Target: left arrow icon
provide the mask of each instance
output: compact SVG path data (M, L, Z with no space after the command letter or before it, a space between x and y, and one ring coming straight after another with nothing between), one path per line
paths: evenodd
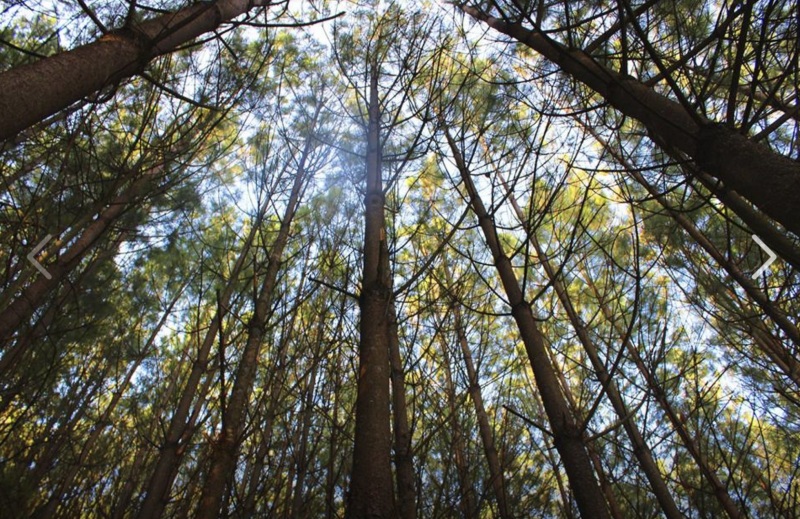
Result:
M48 280L52 278L51 274L36 260L36 256L46 245L53 236L48 234L27 256L28 261L34 265Z

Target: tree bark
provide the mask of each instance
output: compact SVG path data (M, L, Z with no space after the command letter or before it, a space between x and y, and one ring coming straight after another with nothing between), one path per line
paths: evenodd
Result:
M728 492L726 487L719 478L700 449L699 445L691 435L669 401L660 383L647 366L635 346L628 340L624 340L623 344L652 392L656 400L666 415L684 446L697 464L703 477L714 490L715 496L723 509L730 519L740 519L744 516ZM601 293L588 272L584 271L587 284L596 296L602 313L618 334L625 338L625 331L620 328L610 309L604 300Z
M378 93L377 67L373 67L371 73L367 136L364 253L362 277L359 355L359 369L357 386L355 435L351 476L346 515L347 519L395 519L397 515L394 499L391 463L390 401L389 316L392 295L384 213L384 197L381 172L380 121L381 117Z
M467 452L461 422L458 415L457 393L452 374L450 353L446 340L440 330L438 331L442 348L442 366L445 376L448 411L450 415L451 441L453 456L459 481L460 505L464 519L478 519L479 513L475 490L470 474L470 468L468 463ZM503 519L507 516L500 515ZM492 477L493 483L496 478Z
M691 157L700 169L713 175L793 233L800 236L800 197L795 196L800 190L800 163L773 151L767 147L749 139L732 128L689 114L680 103L672 100L633 78L608 69L581 50L569 49L538 30L530 30L517 23L510 23L491 16L473 7L461 6L467 14L527 46L558 66L562 71L589 87L622 113L637 120L668 146Z
M608 505L596 478L578 426L561 391L560 385L548 355L543 337L535 321L531 308L525 300L511 262L504 252L491 217L487 212L472 180L471 175L455 141L445 128L445 135L468 195L470 205L477 218L494 260L496 268L511 308L511 312L518 326L550 424L555 445L561 457L583 519L596 518L609 519Z
M260 0L217 0L213 2L200 2L175 12L162 15L130 28L111 31L89 44L0 73L0 140L6 140L34 124L105 87L114 85L127 78L141 73L152 59L170 52L203 34L211 32L257 5L266 5Z
M146 494L136 519L159 519L167 503L175 474L186 445L192 434L192 428L187 424L195 397L204 395L207 391L201 390L197 396L197 389L208 368L210 352L219 331L220 315L215 315L210 321L202 343L199 348L177 406L171 418L170 423L151 476L147 485ZM241 251L231 271L229 280L220 296L219 305L223 310L228 308L234 289L262 222L270 200L266 200L259 209Z
M454 326L458 342L466 368L469 387L468 390L475 409L478 426L484 451L489 469L490 483L498 508L500 519L511 519L506 493L504 477L498 454L494 444L494 435L484 405L479 378L474 364L462 319L460 305L453 299L452 307Z

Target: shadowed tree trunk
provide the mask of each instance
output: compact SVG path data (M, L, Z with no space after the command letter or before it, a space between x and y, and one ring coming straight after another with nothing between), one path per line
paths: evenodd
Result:
M392 294L384 212L385 202L381 172L380 125L381 114L379 105L377 67L373 65L370 79L367 136L364 251L362 278L359 356L359 368L357 386L355 436L351 477L346 519L394 519L397 515L394 499L391 465L390 396L389 392L390 380L389 337L391 302Z
M557 376L548 356L543 337L535 321L531 308L525 300L511 261L504 252L495 227L480 198L469 171L456 143L445 128L444 133L469 198L469 203L477 219L488 245L514 317L526 350L552 431L555 445L561 457L580 512L583 519L596 518L609 519L608 505L596 478L578 426L561 391Z
M91 43L5 72L0 75L0 140L5 140L34 124L105 87L116 84L124 79L141 73L153 58L168 53L203 34L208 33L257 6L268 5L264 0L219 0L212 2L199 2L173 13L168 13L130 28L124 28L109 32Z
M411 433L408 421L408 413L406 399L403 363L401 357L395 303L392 296L389 307L389 315L388 340L390 351L392 405L394 421L394 445L396 475L398 491L398 506L401 519L416 519L417 504L415 483L416 479L413 465L411 443Z
M604 67L582 50L570 49L537 30L530 30L517 23L511 23L491 16L473 7L461 6L467 14L534 50L556 65L564 72L595 91L619 111L641 122L672 154L675 150L692 158L697 166L723 182L728 187L747 199L776 221L800 237L800 197L796 196L800 189L800 163L778 153L748 138L730 127L712 122L697 114L691 114L678 102L665 97L636 79Z
M452 306L453 324L460 349L466 369L468 382L468 391L474 406L480 435L489 470L490 483L498 508L500 519L507 519L511 518L506 494L504 477L498 454L494 442L494 435L484 405L479 378L473 360L466 334L466 330L462 320L461 309L458 302L452 297ZM445 258L445 270L449 274L450 270Z
M288 241L292 222L309 175L306 169L306 164L311 150L313 139L312 135L308 135L297 168L295 179L279 230L269 255L267 269L255 305L254 311L248 327L247 339L239 364L230 398L222 412L222 429L212 449L210 467L207 472L196 514L197 519L216 519L219 515L226 486L235 469L236 460L247 413L247 408L257 371L259 353L264 340L264 336L282 255ZM313 131L321 105L318 103L311 127Z
M569 294L557 271L549 261L535 234L531 229L519 204L501 172L497 170L497 175L507 194L514 211L535 251L578 338L591 363L597 377L603 387L633 447L633 451L667 519L682 519L683 515L678 508L652 454L621 395L616 383L600 357L598 349L573 304Z
M218 334L221 316L216 314L210 321L202 343L199 348L179 401L172 416L152 474L149 480L145 497L138 514L137 519L156 519L160 518L167 503L174 478L186 445L193 433L191 423L187 424L198 387L208 368L210 352ZM228 308L234 289L260 227L270 200L266 200L260 207L240 253L231 271L228 283L220 295L218 306L224 310ZM207 392L203 388L198 395L203 395ZM208 381L203 387L209 387Z

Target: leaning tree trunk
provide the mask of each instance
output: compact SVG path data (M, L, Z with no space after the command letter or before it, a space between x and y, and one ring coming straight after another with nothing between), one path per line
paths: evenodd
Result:
M130 28L123 28L107 33L92 43L6 71L0 75L0 140L8 139L34 124L105 87L114 85L127 78L141 73L149 62L156 57L170 52L203 34L214 31L221 25L245 13L256 6L266 5L262 0L218 0L213 2L198 2L176 12L165 14Z
M450 418L452 454L459 480L460 506L464 519L479 519L479 510L468 461L463 429L464 425L459 418L459 412L456 389L452 373L451 362L452 362L446 338L443 337L442 330L437 330L442 348L442 366L445 377L445 388L447 396L447 405ZM500 515L504 519L508 516Z
M459 303L451 294L451 300L454 330L462 355L467 373L468 391L474 407L481 439L489 470L490 484L497 503L500 519L507 519L511 517L507 498L503 471L494 442L494 436L484 404L479 378L473 360L466 334L466 329L462 319ZM449 280L450 269L445 257L444 266Z
M648 367L636 347L630 340L625 330L619 325L599 288L595 284L587 269L583 269L584 279L596 297L602 314L611 325L613 330L623 338L623 345L631 357L651 392L672 425L684 447L695 461L702 476L714 490L714 494L720 505L730 519L739 519L746 516L740 509L732 497L728 492L727 487L718 476L701 449L697 439L693 437L685 426L684 422L672 406L662 385L654 374Z
M590 361L598 379L605 391L633 447L633 451L667 519L683 519L683 515L678 508L647 443L645 441L628 408L616 383L600 357L598 348L574 306L568 291L559 275L559 271L551 264L516 199L515 195L508 185L502 173L498 170L498 177L506 192L513 209L538 257L574 330Z
M210 466L207 472L196 514L196 519L218 519L227 484L236 469L236 460L247 413L247 408L256 376L259 354L264 340L264 336L282 255L288 241L292 222L308 177L306 165L311 149L313 138L309 135L299 161L294 182L279 230L268 259L268 264L248 328L247 339L239 364L230 398L222 412L222 429L212 449ZM319 104L314 116L313 128L320 108Z
M55 287L62 283L118 218L138 201L156 174L162 170L158 166L136 180L120 195L111 202L71 245L55 262L44 266L50 277L42 275L22 291L21 295L0 313L0 346L8 342L21 324L32 316L44 299Z
M180 460L193 431L191 424L187 424L195 398L200 398L207 392L203 389L198 393L198 387L207 370L212 347L217 337L222 316L216 314L210 321L202 343L199 347L177 406L173 413L153 471L148 481L145 497L136 519L159 519L169 499L169 495ZM224 312L228 307L240 274L245 265L269 204L269 195L259 208L249 233L245 240L240 253L231 270L228 282L219 297L218 305Z
M66 493L71 487L80 470L85 466L87 459L92 452L95 444L100 438L103 432L111 423L111 417L131 382L134 375L145 359L149 357L156 340L161 330L164 326L181 296L185 287L188 283L188 279L177 292L150 335L140 354L129 368L124 379L118 387L83 446L77 459L68 471L48 500L41 508L34 513L35 519L50 519L54 517L59 507L66 503Z
M800 198L796 195L800 190L800 163L773 151L739 133L733 128L707 120L701 116L691 114L679 103L670 99L632 77L618 73L603 66L582 50L569 48L551 39L543 31L527 29L518 23L511 23L491 16L476 8L463 6L465 13L527 46L558 66L562 71L584 84L604 98L609 104L624 114L639 121L669 149L676 150L692 158L698 167L716 177L793 233L800 236Z
M491 217L486 210L471 177L470 172L455 142L446 129L445 134L469 198L469 203L477 218L492 255L499 276L510 305L512 315L517 323L552 431L554 443L560 455L582 517L609 519L609 512L606 500L595 476L591 461L584 445L581 431L562 393L558 379L549 358L543 336L537 325L530 306L526 301L510 260L504 251Z
M346 515L347 519L387 519L396 517L391 466L390 397L389 389L390 383L389 335L391 303L391 286L384 211L384 197L381 172L380 115L377 71L375 66L371 73L368 115L365 210L364 253L362 277L359 356L353 460Z

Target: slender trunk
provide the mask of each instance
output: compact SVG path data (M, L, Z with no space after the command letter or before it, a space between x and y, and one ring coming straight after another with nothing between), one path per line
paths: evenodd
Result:
M451 443L454 459L459 480L460 506L464 519L478 519L479 513L475 492L470 474L469 462L467 456L461 421L459 420L457 402L457 394L452 375L450 354L446 339L439 334L442 347L442 366L445 376L448 411L450 413Z
M484 405L479 378L473 361L462 318L460 307L457 302L453 300L452 309L455 329L458 341L465 364L469 386L468 390L475 409L480 434L490 474L490 483L498 508L500 519L511 519L506 493L504 477L498 454L494 444L494 435Z
M586 433L583 436L583 441L592 464L598 477L599 483L609 505L609 510L613 519L622 519L623 515L620 509L615 495L606 477L601 458L596 449L588 441ZM564 394L567 401L575 416L580 416L579 411L580 407L574 396L570 385L557 361L552 355L552 349L548 348L551 355L551 361L561 385Z
M146 446L142 445L136 450L130 472L127 476L123 485L112 508L111 515L111 519L124 519L125 515L130 509L130 504L133 498L136 488L138 480L138 476L145 463L147 452Z
M728 260L725 256L690 219L685 213L671 207L665 196L652 186L642 174L620 154L612 148L597 133L590 129L590 133L608 150L621 165L631 172L630 173L665 210L694 240L697 244L711 256L771 319L787 336L795 345L800 346L800 331L784 312L776 306L758 286L755 282L746 276L736 264ZM779 355L783 362L778 366L788 366L784 371L792 380L797 380L800 376L800 364L791 353L779 344L774 345L780 351ZM764 351L770 357L776 352Z
M728 492L726 487L718 477L706 458L695 440L686 428L682 420L674 410L661 384L647 366L635 346L628 340L624 340L624 346L640 372L657 401L669 420L684 446L697 464L703 477L714 490L715 495L719 503L730 519L738 519L745 517ZM594 283L588 272L584 271L584 278L596 297L602 313L618 334L625 338L625 331L621 329L611 310L605 302L599 289Z
M639 121L664 144L691 157L699 168L713 175L793 233L800 236L800 197L795 196L800 189L800 163L777 153L739 133L735 129L709 121L699 115L693 116L679 103L664 96L637 80L604 67L583 51L570 49L551 39L541 31L527 29L517 23L508 23L472 7L462 6L465 13L527 46L558 66L564 72L596 92L622 113Z
M218 519L226 486L234 472L236 460L247 413L247 408L257 371L258 359L264 338L270 308L283 253L289 238L292 221L297 209L307 178L306 163L311 152L312 136L309 135L299 161L295 179L280 227L268 259L267 269L256 301L254 311L249 324L246 344L242 353L231 394L226 408L222 410L222 427L219 437L213 445L211 456L211 464L206 476L196 515L196 519ZM315 113L313 127L322 105L318 105Z
M95 444L107 426L111 425L111 417L129 385L134 375L144 360L148 357L157 337L178 301L186 285L185 282L182 288L178 291L175 296L150 335L140 355L132 364L128 370L126 376L112 396L111 400L84 444L77 459L46 503L33 516L37 519L51 519L55 514L59 506L65 502L65 493L71 488L74 481L79 472L83 467Z
M199 348L177 406L171 418L165 439L162 445L153 471L148 483L145 497L138 514L137 519L159 519L167 503L176 471L185 448L192 435L192 428L187 423L201 380L208 368L210 352L218 334L220 317L216 314L210 321L202 343ZM219 305L224 310L228 308L235 287L260 227L269 203L269 198L261 205L240 253L231 271L228 282L220 296ZM204 395L207 390L201 390L198 396Z
M394 423L394 445L396 476L397 481L399 514L401 519L416 519L417 505L415 478L412 455L411 442L411 433L408 421L408 413L406 399L403 363L400 354L400 349L395 302L392 296L389 306L389 322L388 337L391 372L392 404Z
M282 398L284 381L286 376L285 370L287 363L287 356L290 343L293 336L295 322L298 312L293 312L285 328L285 332L280 342L275 361L275 368L270 377L268 392L268 399L265 406L263 425L259 431L261 437L255 454L255 458L246 480L247 484L246 493L240 516L247 519L255 516L256 500L259 495L259 488L268 453L271 445L277 407ZM300 279L297 293L302 294L305 283L308 264L311 256L307 256Z
M105 87L114 85L127 78L141 73L153 58L166 54L248 11L257 5L263 5L262 1L246 0L219 0L212 2L200 2L175 12L162 15L130 28L124 28L109 32L91 43L23 66L17 67L0 74L0 127L0 140L8 139L34 124Z
M558 272L549 261L534 232L529 228L528 221L501 172L497 170L498 177L506 191L508 198L534 249L579 340L591 363L597 377L603 387L633 447L633 451L667 519L683 519L683 515L678 508L665 482L651 451L645 441L617 386L600 357L598 349L573 304L566 287L559 277Z
M561 457L583 519L609 517L608 505L595 476L591 462L582 440L581 432L561 391L556 374L548 356L543 336L536 323L530 305L526 302L510 260L504 251L491 217L487 212L472 180L471 175L455 141L445 128L445 134L469 198L469 203L478 220L494 260L495 265L511 308L511 312L518 326L551 427L555 445Z
M297 449L295 462L296 470L296 481L290 515L291 519L296 519L304 517L303 511L305 500L305 479L308 472L308 462L307 447L312 420L313 412L313 406L318 372L319 352L312 361L311 372L306 390L305 400L303 406L302 430L300 436L300 441ZM320 323L317 339L317 346L321 343L324 328L324 324Z
M359 356L353 460L346 516L349 519L394 519L397 515L394 499L391 465L390 396L389 390L390 382L389 335L391 303L391 285L384 213L384 198L381 170L380 125L377 67L373 66L371 73L367 142L364 253L362 277Z

